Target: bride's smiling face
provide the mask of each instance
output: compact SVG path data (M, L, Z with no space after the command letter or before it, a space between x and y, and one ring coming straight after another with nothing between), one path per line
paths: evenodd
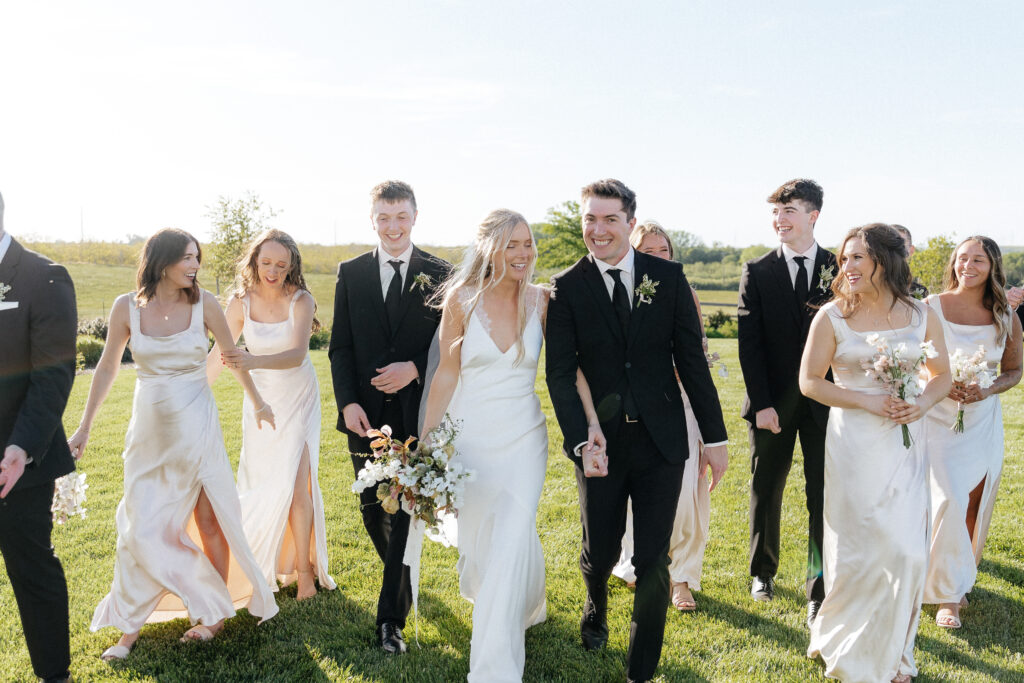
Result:
M878 266L868 252L866 243L858 237L850 238L844 245L840 257L840 268L849 285L849 290L851 294L864 292L876 286L875 280L880 275Z
M267 240L260 248L256 263L260 284L272 288L278 288L282 287L291 268L291 254L285 246L274 240Z
M527 277L532 263L536 256L530 229L525 223L519 223L513 230L509 241L503 250L495 254L492 260L492 272L496 277L500 277L504 269L504 277L521 282Z

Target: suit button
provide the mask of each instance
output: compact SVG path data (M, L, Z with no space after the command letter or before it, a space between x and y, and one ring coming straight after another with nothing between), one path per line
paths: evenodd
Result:
M631 367L631 363L627 361L625 364L625 368L628 369L632 368Z

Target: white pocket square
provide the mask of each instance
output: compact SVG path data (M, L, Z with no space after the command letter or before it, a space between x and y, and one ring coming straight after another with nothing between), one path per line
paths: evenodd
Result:
M17 308L19 305L19 301L4 301L0 303L0 311Z

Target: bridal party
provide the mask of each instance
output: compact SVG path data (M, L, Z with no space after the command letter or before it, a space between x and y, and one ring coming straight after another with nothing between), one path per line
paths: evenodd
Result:
M1005 447L1000 396L1021 382L1023 290L1007 282L1000 245L982 233L963 238L950 253L940 291L929 291L910 273L911 235L905 226L881 222L849 227L833 250L819 243L814 230L826 203L822 185L803 177L766 189L765 235L777 246L743 265L736 311L743 405L720 401L699 298L675 256L671 232L654 220L638 221L639 193L619 179L605 178L581 187L579 239L587 254L545 283L536 278L537 236L522 213L498 207L481 218L459 264L421 250L416 193L408 183L389 179L371 188L365 208L377 243L370 251L338 264L328 351L331 387L320 386L308 349L324 315L307 284L301 248L287 231L266 229L241 250L232 284L219 298L201 285L205 251L195 235L170 227L149 236L140 252L134 288L112 302L105 346L94 373L76 375L76 285L64 267L24 247L0 221L0 546L34 676L43 681L72 681L69 602L79 598L51 544L54 511L75 505L61 482L89 463L91 434L130 349L135 381L130 415L113 415L123 436L123 479L103 595L87 626L107 639L94 655L113 667L131 660L161 622L188 619L174 637L196 649L233 636L227 627L265 629L289 600L315 620L318 596L342 589L344 574L365 571L328 546L333 510L325 509L323 463L342 456L356 479L347 500L374 552L372 641L382 657L410 657L419 597L419 558L426 540L457 546L453 578L472 607L466 679L473 683L521 682L531 659L527 630L555 616L573 622L574 646L595 660L625 641L625 681L656 680L667 629L688 629L685 615L702 609L705 548L717 537L710 504L723 477L744 478L749 447L749 551L742 575L752 612L777 598L785 491L795 462L803 469L806 509L797 510L807 553L801 591L806 653L824 677L850 682L908 682L920 674L915 642L923 618L952 631L970 626L970 601L999 495ZM538 530L550 445L562 451L574 475L579 601L548 600L545 548ZM229 454L212 386L222 374L240 386L241 412L241 452ZM628 632L616 633L609 621L615 584L632 590ZM63 415L75 381L89 386L82 416ZM726 433L726 414L743 417L747 435ZM537 385L546 386L554 416L545 415ZM256 619L232 625L240 608ZM334 399L323 415L321 392Z

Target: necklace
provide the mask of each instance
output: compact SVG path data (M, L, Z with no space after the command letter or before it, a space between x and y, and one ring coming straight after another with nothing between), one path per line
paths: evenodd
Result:
M160 310L156 311L158 315L162 315L163 319L167 322L169 319L169 315L165 313L165 309L162 305L158 305ZM158 304L158 301L155 296L151 301L155 304ZM173 307L174 303L173 301L171 305Z

